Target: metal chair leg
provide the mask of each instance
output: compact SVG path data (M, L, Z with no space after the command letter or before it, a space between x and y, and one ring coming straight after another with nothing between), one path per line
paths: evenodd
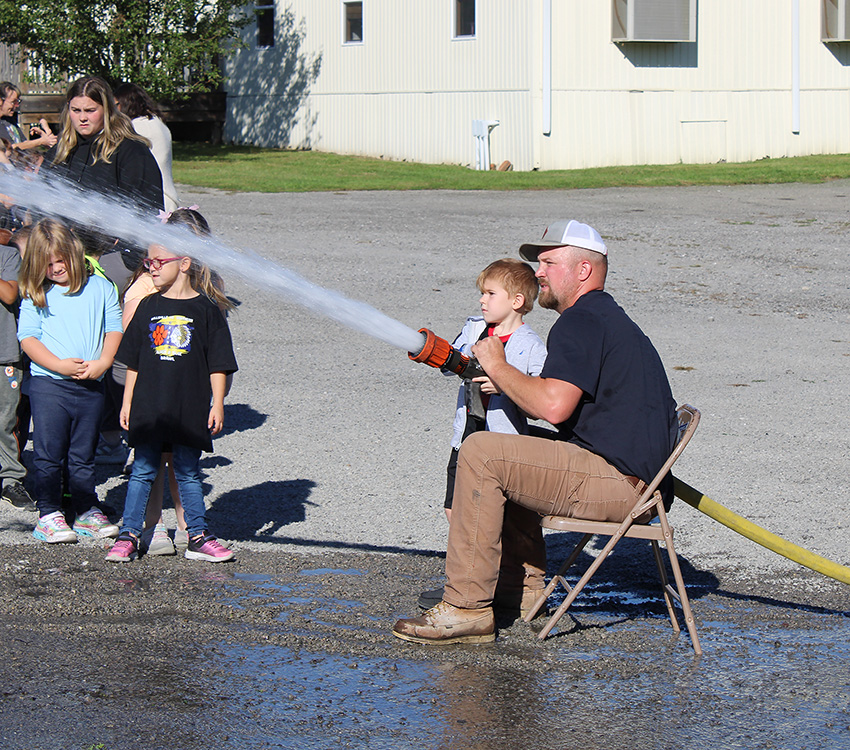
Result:
M675 632L680 632L680 628L676 614L672 595L670 592L668 579L665 568L663 559L661 555L658 542L654 539L650 541L661 581L664 598L672 626Z
M631 520L627 518L612 537L588 569L569 593L566 599L558 608L537 637L542 640L547 637L558 621L584 587L602 564L630 524Z
M552 578L532 608L523 618L525 622L531 622L539 611L545 604L548 598L555 590L559 583L564 587L568 594L572 591L564 576L566 572L574 563L583 549L592 537L592 534L585 534L579 542L575 546L571 554L561 566L558 571Z
M677 589L685 620L685 623L691 638L694 650L697 655L701 655L702 651L696 629L693 615L674 545L671 536L666 543L668 555L676 584Z

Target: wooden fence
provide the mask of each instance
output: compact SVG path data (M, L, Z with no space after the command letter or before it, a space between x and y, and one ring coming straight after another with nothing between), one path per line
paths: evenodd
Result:
M0 44L0 80L12 82L21 89L22 95L19 123L26 134L30 125L43 117L58 132L61 111L64 105L67 82L51 83L35 80L40 77L23 63L16 62L14 48ZM164 120L169 126L176 140L221 142L226 112L226 92L211 92L190 95L183 102L160 105Z
M164 121L169 125L175 140L201 141L210 141L216 144L221 143L226 111L226 92L212 92L192 95L182 102L160 105ZM37 93L25 92L23 96L19 117L20 126L26 132L29 125L44 117L52 127L54 132L58 132L61 112L65 102L65 93Z

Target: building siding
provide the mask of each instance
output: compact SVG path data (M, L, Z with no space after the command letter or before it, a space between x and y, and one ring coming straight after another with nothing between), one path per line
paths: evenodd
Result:
M555 169L634 164L731 161L850 151L850 44L824 44L821 40L821 0L800 0L800 133L792 133L792 0L699 0L696 43L611 43L611 3L606 0L477 0L475 38L452 39L452 0L363 0L363 43L343 44L343 0L295 0L277 9L281 35L303 23L301 46L279 44L272 50L250 49L253 28L244 31L250 46L227 57L228 119L224 137L233 142L322 150L420 162L470 164L474 161L472 119L499 120L490 137L491 162L511 161L516 169ZM546 1L552 6L551 132L543 133L543 8ZM300 61L320 58L318 74L303 87L286 87Z

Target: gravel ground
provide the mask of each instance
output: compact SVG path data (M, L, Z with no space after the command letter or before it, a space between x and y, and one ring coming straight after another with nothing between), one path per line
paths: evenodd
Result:
M845 529L850 518L848 443L839 426L847 421L848 324L847 184L507 193L427 192L257 195L183 190L184 201L199 204L216 232L235 246L251 248L321 285L367 303L414 329L424 326L452 339L467 315L478 311L474 277L493 258L510 255L554 217L575 216L598 227L611 248L609 289L654 341L667 367L675 398L696 405L704 415L696 436L678 466L676 474L718 502L794 542L841 563L849 563ZM457 382L408 360L404 352L252 287L250 279L228 278L228 291L242 303L231 322L240 368L227 404L226 434L216 441L216 453L206 458L213 530L245 549L444 550L446 529L441 506ZM700 567L732 562L753 569L789 569L793 566L680 503L674 511L682 552ZM545 337L555 313L535 308L528 321ZM108 503L121 508L123 480L103 484ZM28 536L16 530L0 532L0 543L28 543Z
M492 259L512 254L556 216L578 217L599 228L611 248L610 291L652 338L666 364L676 398L701 408L704 418L676 473L724 505L796 543L844 564L850 563L845 531L850 517L848 443L838 428L850 414L847 392L848 323L847 182L822 185L516 193L366 193L257 196L207 193L184 196L202 206L216 230L237 246L253 248L321 285L366 302L415 329L425 326L452 339L466 315L477 312L476 275ZM233 279L231 289L244 304L232 322L241 368L230 401L234 431L218 442L213 488L216 528L229 538L252 545L264 538L305 550L318 542L351 549L444 549L446 529L440 511L456 383L408 360L403 352L250 289L250 284ZM731 562L755 569L793 567L682 504L675 513L683 551L700 567ZM555 314L536 309L529 322L545 336Z
M368 682L371 663L424 658L418 650L393 644L386 631L394 617L411 613L416 592L439 580L446 531L441 502L457 382L407 359L404 352L255 288L250 278L227 278L228 292L242 303L230 320L239 366L214 454L204 458L212 530L238 550L238 562L209 569L178 560L144 560L118 571L104 564L97 543L45 550L31 536L34 517L0 503L0 606L6 634L0 653L15 677L4 691L0 717L6 747L76 747L99 741L118 749L133 735L152 747L201 747L211 731L224 747L299 746L263 743L286 725L296 734L337 721L330 734L339 746L364 747L372 731L355 684L340 683L340 668L359 662ZM596 226L610 247L609 290L652 339L665 362L676 399L699 407L704 419L675 473L713 499L781 536L841 564L850 564L846 533L850 516L847 423L848 316L847 181L829 184L507 193L435 192L256 195L182 189L183 202L197 203L217 234L236 247L250 248L323 286L368 303L414 329L426 326L450 340L477 307L476 274L495 258L511 255L555 218L577 218ZM795 632L793 656L802 664L836 638L844 645L832 654L846 660L848 590L757 546L678 501L671 514L707 653L719 658L733 621L746 642L737 655L773 667L753 650L777 628ZM608 628L581 629L569 643L588 662L560 662L564 638L541 653L529 630L510 626L485 659L464 649L429 666L428 684L440 694L454 694L454 688L433 688L449 672L462 683L467 666L493 659L500 684L520 673L533 681L535 652L566 681L573 672L592 682L593 668L612 685L641 672L635 657L668 640L663 618L643 619L621 625L625 661L603 647ZM725 701L744 690L766 718L786 701L763 684L716 686L706 694ZM383 727L395 726L380 747L405 747L428 722L392 718L390 693ZM311 705L304 675L333 682L339 705ZM100 496L115 509L123 503L125 479L102 469ZM428 736L425 746L478 746L454 724L451 734ZM494 735L478 723L482 747L516 747L517 729ZM685 695L680 671L657 664L666 689ZM536 309L527 319L544 338L555 313ZM848 726L846 677L840 679L838 719ZM306 595L298 602L305 569L324 571ZM41 650L60 653L44 687ZM296 722L283 706L314 706ZM62 733L49 723L59 709L66 718ZM736 747L768 747L766 734ZM831 746L832 737L814 734L811 746ZM502 704L494 709L510 727L516 724ZM690 646L683 636L674 653L686 657ZM609 686L612 716L622 708ZM309 653L323 653L331 661L311 662ZM822 633L808 646L800 633ZM604 733L599 746L622 740ZM303 746L331 746L314 737ZM409 717L420 709L402 700ZM711 739L692 730L692 742ZM807 683L803 668L792 678ZM114 653L125 657L116 672Z

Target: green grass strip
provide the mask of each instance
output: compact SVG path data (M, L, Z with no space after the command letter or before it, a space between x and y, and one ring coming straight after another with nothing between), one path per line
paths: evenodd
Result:
M183 184L241 192L295 192L373 190L541 190L585 188L757 184L798 182L817 183L850 177L850 155L824 155L762 160L744 163L648 165L608 167L589 169L518 172L478 171L455 165L434 165L341 155L329 153L175 142L173 170L175 180Z

